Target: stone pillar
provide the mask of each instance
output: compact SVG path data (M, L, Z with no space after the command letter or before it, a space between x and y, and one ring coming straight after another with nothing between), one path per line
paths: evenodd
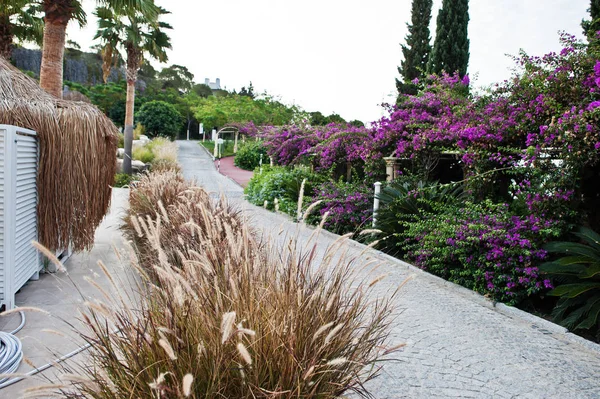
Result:
M383 158L386 164L386 181L390 182L396 178L396 166L398 159L397 157L385 157Z
M238 150L238 138L239 132L237 131L236 130L234 142L234 146L233 150L234 154L236 154Z

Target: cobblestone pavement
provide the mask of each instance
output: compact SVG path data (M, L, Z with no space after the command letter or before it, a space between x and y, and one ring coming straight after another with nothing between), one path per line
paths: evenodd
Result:
M381 376L366 385L376 398L419 398L448 397L475 398L600 398L600 347L570 334L560 327L524 313L501 305L496 307L489 301L479 295L418 270L410 265L374 251L360 257L366 262L374 258L382 262L376 274L390 274L387 278L376 286L378 295L383 295L394 289L410 275L416 276L401 291L395 302L397 312L390 338L391 344L406 343L406 347L394 355L394 361L385 362ZM264 232L282 240L285 235L298 235L301 242L305 242L314 230L291 222L287 217L269 212L241 200L243 189L216 172L208 155L192 142L179 142L181 163L186 178L194 178L209 191L223 192L247 211L253 224ZM324 232L318 240L321 252L339 236ZM357 254L364 250L364 246L348 241L347 246L350 253Z

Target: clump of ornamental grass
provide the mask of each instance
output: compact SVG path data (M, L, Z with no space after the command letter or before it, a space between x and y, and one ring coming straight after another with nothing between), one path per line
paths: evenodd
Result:
M227 201L223 198L213 202L205 190L188 182L178 172L168 171L159 173L150 173L143 177L130 194L130 208L125 219L127 234L133 243L141 263L150 273L154 273L153 266L159 262L159 257L163 256L173 265L181 268L188 261L208 252L207 247L214 248L215 262L220 262L221 257L228 256L225 239L229 231L236 232L242 224L240 213L228 205ZM150 237L167 244L159 251L156 246L149 242ZM150 232L160 221L160 228L157 232L158 236L153 236Z
M164 159L155 159L150 166L150 170L153 172L158 173L171 171L174 172L181 173L181 168L178 163L170 160Z
M144 218L149 217L155 218L160 210L157 203L161 203L163 207L167 207L176 202L181 193L189 189L192 185L184 179L182 175L176 171L172 170L148 173L141 176L134 189L131 190L129 199L130 207L128 214L125 221L131 231L134 227L130 224L129 217L133 213Z
M174 142L162 137L156 137L149 143L147 145L154 155L155 161L160 160L168 161L172 163L177 163L177 155L178 151L177 144Z
M245 223L239 223L239 218L228 218L224 202L195 201L194 192L202 189L189 189L182 199L154 212L155 216L138 219L141 233L156 256L153 264L134 266L140 276L133 295L118 290L126 298L105 296L103 302L88 303L84 319L89 331L80 334L93 345L89 355L90 361L78 367L79 379L70 378L69 389L59 389L68 398L270 398L335 398L351 391L368 396L363 384L380 371L378 360L395 349L385 349L392 309L389 302L396 292L377 300L369 292L380 279L373 276L368 282L357 279L354 271L366 267L341 250L345 237L341 238L319 256L316 241L318 229L303 248L294 237L282 243L259 243ZM180 264L172 264L167 253L178 252ZM169 231L167 238L178 232L182 239L165 239L165 231ZM129 306L131 296L138 299ZM190 216L185 224L176 224Z

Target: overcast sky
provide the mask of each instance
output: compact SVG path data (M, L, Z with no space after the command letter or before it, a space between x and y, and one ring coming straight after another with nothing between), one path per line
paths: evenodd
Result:
M395 101L395 80L401 59L400 44L407 34L406 24L410 19L411 0L220 0L216 1L176 0L156 0L158 4L173 12L164 19L175 28L171 33L173 48L170 52L168 64L185 65L195 76L196 82L203 83L205 78L219 78L227 89L238 89L252 81L255 89L279 96L284 103L295 103L308 111L335 112L348 120L359 119L367 123L382 116L381 103ZM581 36L580 21L587 16L588 0L471 0L469 29L470 47L469 75L476 78L475 85L486 85L509 78L512 63L506 54L517 54L520 48L531 54L539 55L559 49L557 32L561 30ZM85 50L91 45L96 26L92 12L95 0L83 0L90 24L82 30L73 25L69 27L69 39L78 42ZM435 18L443 0L434 0L431 33L435 34Z

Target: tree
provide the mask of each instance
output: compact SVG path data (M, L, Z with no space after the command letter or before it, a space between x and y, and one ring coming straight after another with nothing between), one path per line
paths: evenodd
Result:
M411 24L406 23L409 33L406 38L406 45L401 45L404 60L402 61L398 71L403 80L396 79L396 86L399 93L413 92L411 85L413 80L422 77L427 68L427 64L431 50L430 40L431 41L429 26L431 19L431 12L433 0L413 0L412 5Z
M335 123L338 124L343 124L347 123L341 116L335 113L333 113L331 114L324 119L326 119L326 123L325 124Z
M82 27L86 22L86 16L80 0L41 0L44 13L44 31L42 49L42 58L40 74L40 85L44 90L58 98L62 97L63 75L63 65L66 31L69 21L76 20ZM152 0L97 0L97 2L111 9L132 11L136 10L150 16L156 16L158 11Z
M248 122L252 122L256 125L283 125L289 123L293 118L297 108L287 106L269 96L255 100L247 96L235 95L231 95L225 96L213 96L203 99L199 99L196 105L193 109L196 119L204 124L205 128L209 129L218 127L222 127L228 124L243 124Z
M458 72L461 77L465 76L467 72L469 57L468 21L469 23L468 0L443 0L442 7L438 15L437 20L436 35L434 45L427 66L427 71L430 73L440 74L444 71L450 74Z
M22 42L32 42L37 44L41 44L43 39L43 30L44 24L41 15L41 8L39 4L33 3L29 0L3 0L0 4L0 56L10 60L13 42L15 39Z
M314 111L316 112L310 112L309 115L310 124L313 126L323 126L327 124L327 120L325 116L319 111Z
M213 95L213 91L212 90L208 85L204 84L197 84L193 86L193 92L197 95L202 98L206 98Z
M239 95L243 96L247 96L254 99L256 97L254 93L254 88L252 82L250 82L248 87L247 89L244 85L241 89L239 93Z
M160 136L175 139L181 126L182 117L178 110L172 105L163 101L151 101L142 105L136 116L137 121L145 128L145 132L151 137L156 137Z
M163 69L159 72L158 77L161 81L163 89L172 88L182 93L188 93L192 88L194 84L193 80L194 76L188 69L187 67L173 64L172 66Z
M353 126L358 128L365 127L365 125L362 121L358 120L353 120L349 122L349 125Z
M591 20L583 20L581 24L585 35L589 38L596 38L597 32L600 31L600 0L590 0L590 7L588 11L591 17Z
M121 9L117 11L104 7L98 7L95 14L99 18L98 23L99 29L94 39L100 38L102 42L114 49L122 48L126 55L126 67L127 93L125 127L125 152L123 166L124 173L131 174L131 155L133 136L133 123L135 92L135 84L137 80L138 72L144 60L144 54L161 62L167 62L166 50L171 48L170 39L164 30L171 29L171 25L158 21L161 16L169 13L161 7L154 6L156 10L156 17L131 9Z

